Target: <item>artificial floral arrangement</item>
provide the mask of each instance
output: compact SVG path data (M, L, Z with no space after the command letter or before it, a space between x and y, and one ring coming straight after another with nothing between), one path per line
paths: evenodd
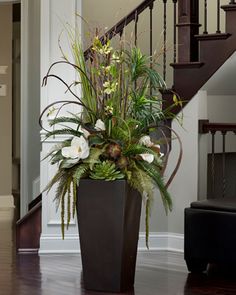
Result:
M81 42L70 33L73 62L71 62L63 52L63 60L54 63L50 68L42 83L46 85L49 78L53 77L61 81L65 86L67 91L71 93L76 99L72 101L59 101L49 105L42 113L40 119L41 127L45 129L42 125L42 116L53 109L58 113L50 122L51 130L46 129L46 138L59 135L65 135L69 137L52 149L49 154L51 164L58 164L58 171L47 186L46 190L50 190L53 185L57 184L55 199L61 206L62 234L64 238L64 226L69 226L71 218L75 213L77 193L77 189L82 178L90 178L97 180L114 181L124 179L143 196L146 207L146 242L148 247L150 209L154 196L154 187L159 189L166 212L172 209L172 202L163 178L163 171L166 164L166 156L161 151L160 143L165 144L166 139L163 137L159 142L151 138L150 134L154 129L159 128L160 122L173 117L171 107L165 110L162 109L162 101L159 89L165 89L165 83L157 71L153 57L146 57L139 48L120 44L118 49L112 48L110 41L100 39L96 34L86 60ZM78 75L78 81L69 84L57 75L51 73L51 69L57 65L65 63L75 69ZM80 107L80 111L61 116L59 111L70 103ZM76 87L81 88L81 95L76 94Z

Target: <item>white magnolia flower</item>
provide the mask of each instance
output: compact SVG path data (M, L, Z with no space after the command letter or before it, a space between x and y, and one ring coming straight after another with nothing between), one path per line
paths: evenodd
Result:
M71 146L62 148L62 156L66 158L77 159L84 159L88 157L89 155L89 146L87 140L82 136L78 137L74 137L72 141L71 142Z
M100 119L99 118L96 122L95 127L96 130L101 131L105 131L106 130L104 122Z
M154 155L153 154L143 153L144 154L140 154L140 155L144 161L148 162L149 164L153 162L154 160Z
M86 129L81 126L80 126L78 130L79 132L83 133L83 136L87 139L88 138L90 134Z
M147 147L152 147L154 144L151 140L150 136L146 135L144 136L142 136L139 141L139 144L145 145Z

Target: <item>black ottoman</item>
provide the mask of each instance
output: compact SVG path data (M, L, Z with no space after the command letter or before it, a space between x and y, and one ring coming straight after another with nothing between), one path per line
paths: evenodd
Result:
M196 202L192 203L190 208L185 208L185 229L184 252L185 260L189 271L194 272L201 272L206 270L208 263L223 264L221 265L230 264L236 264L236 199L232 198L224 198L220 199L214 199Z

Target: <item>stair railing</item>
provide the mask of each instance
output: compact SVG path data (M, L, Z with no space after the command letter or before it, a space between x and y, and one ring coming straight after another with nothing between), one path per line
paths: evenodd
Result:
M166 80L167 70L167 43L171 39L172 50L173 54L172 61L176 63L177 57L177 31L176 27L177 23L177 0L170 0L169 2L166 0L158 0L160 1L152 0L144 0L144 1L123 18L115 25L104 34L100 39L103 44L107 40L112 40L115 36L119 35L121 39L126 27L131 23L134 22L134 45L139 46L139 23L140 15L149 8L149 26L148 30L149 38L149 47L148 54L151 56L150 67L152 66L152 59L154 51L153 48L153 36L155 28L153 26L154 12L162 10L163 15L162 26L161 30L163 37L163 56L162 73L164 80ZM173 20L173 30L170 30L173 35L169 39L167 35L168 21L170 20L169 13L167 8L167 4L171 2L173 5L173 14L171 17ZM85 58L88 59L91 57L91 52L92 46L85 51Z
M216 143L215 139L216 137L216 133L220 133L222 137L222 165L221 163L222 171L222 197L224 198L226 195L227 184L226 177L226 153L227 155L226 146L226 135L229 133L234 133L236 136L236 123L212 123L207 120L200 120L199 123L199 133L202 134L208 134L208 132L211 136L211 153L210 157L211 165L210 172L208 175L210 178L210 188L208 188L208 194L210 198L214 198L216 191L215 193L216 185L216 169L215 165L216 151Z

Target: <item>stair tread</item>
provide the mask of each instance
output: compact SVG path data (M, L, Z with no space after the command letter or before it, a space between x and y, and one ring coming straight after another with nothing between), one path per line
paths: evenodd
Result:
M226 5L222 5L221 8L225 11L236 11L236 4L230 4Z
M202 41L213 40L224 40L230 37L232 35L228 33L214 33L212 34L203 34L195 35L195 39L196 37L197 39Z
M183 62L179 63L171 63L170 65L174 68L199 68L203 66L205 64L202 62Z

